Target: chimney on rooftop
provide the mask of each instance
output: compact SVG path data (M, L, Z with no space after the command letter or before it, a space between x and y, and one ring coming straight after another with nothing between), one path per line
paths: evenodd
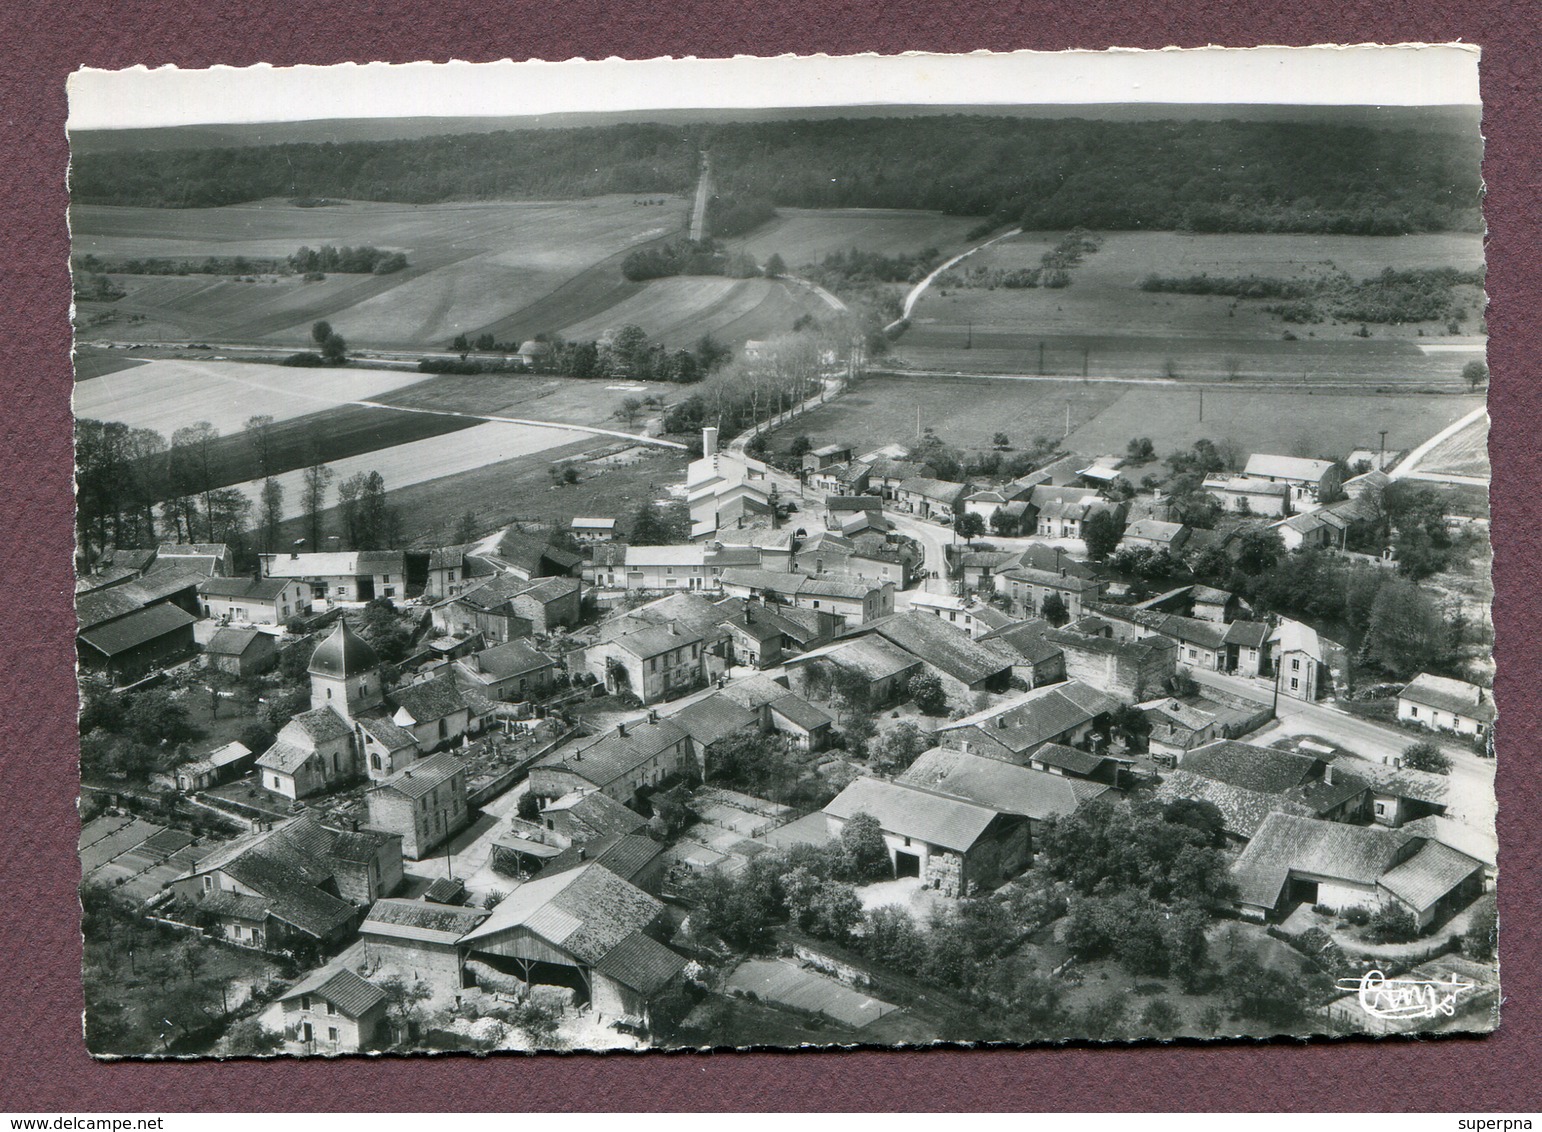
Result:
M293 560L298 558L301 549L304 545L306 540L302 538L295 540L292 546L290 557Z
M625 721L618 723L616 730L618 737L625 737L627 733Z
M651 724L657 724L659 721L659 716L657 710L653 709L650 709L647 714L648 722Z
M702 440L703 456L707 458L715 457L717 451L718 436L719 430L715 427L709 426L703 428Z
M1323 776L1323 780L1325 784L1330 786L1334 784L1334 769L1332 763L1325 765Z

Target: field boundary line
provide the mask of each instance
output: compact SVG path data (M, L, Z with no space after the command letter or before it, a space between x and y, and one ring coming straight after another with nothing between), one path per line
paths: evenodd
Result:
M464 411L393 405L377 401L361 400L346 403L364 407L383 409L394 411L460 418L491 423L503 423L533 427L540 427L579 432L592 435L609 436L642 444L685 450L686 444L664 439L593 426L474 413Z

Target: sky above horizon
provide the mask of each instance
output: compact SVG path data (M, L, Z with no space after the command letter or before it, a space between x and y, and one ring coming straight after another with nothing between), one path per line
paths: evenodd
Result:
M973 106L1087 104L1479 105L1478 51L1470 45L1392 46L1094 51L781 57L473 63L349 64L297 67L80 69L69 78L69 130L106 129L362 118L507 116L644 110L798 108L885 105Z

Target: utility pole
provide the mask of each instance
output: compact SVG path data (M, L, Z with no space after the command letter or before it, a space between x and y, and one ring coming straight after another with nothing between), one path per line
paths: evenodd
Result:
M1066 404L1066 414L1065 427L1063 436L1068 437L1071 430L1070 424L1071 420L1071 404L1069 399Z
M1199 412L1198 419L1201 424L1204 419L1203 389L1202 388L1198 390L1198 400Z
M1088 347L1083 347L1082 377L1085 382L1088 378L1089 374L1089 353L1090 351Z
M972 349L972 320L968 324L968 331L966 341L965 350Z
M919 441L922 435L922 409L920 403L917 401L916 410L916 439Z
M1042 340L1039 344L1038 376L1045 376L1045 344Z
M1385 471L1385 439L1388 429L1379 430L1380 442L1377 469L1379 471Z

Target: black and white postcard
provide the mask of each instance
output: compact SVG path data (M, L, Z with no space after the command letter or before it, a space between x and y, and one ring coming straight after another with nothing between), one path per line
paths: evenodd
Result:
M1498 1024L1493 656L1479 50L1447 45L76 72L69 84L85 1044L98 1057L332 1056L377 1053L1095 1042L1488 1032Z

